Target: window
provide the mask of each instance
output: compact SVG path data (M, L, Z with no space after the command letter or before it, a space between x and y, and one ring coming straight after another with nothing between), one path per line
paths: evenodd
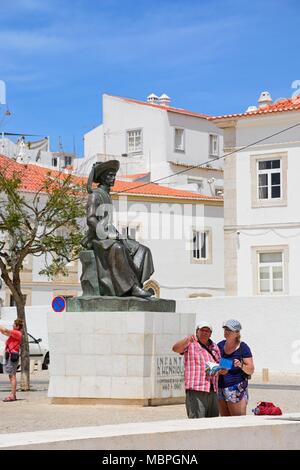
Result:
M219 155L219 154L218 135L214 134L210 134L209 137L209 156L213 156L214 157Z
M184 152L185 150L184 133L184 129L180 128L175 128L174 131L174 149L175 151Z
M191 264L212 264L212 231L211 227L203 227L199 228L195 227L192 227L191 237L190 252L190 260Z
M208 232L204 231L199 231L193 230L193 259L198 260L206 260L208 257Z
M58 164L57 160L57 157L53 157L52 160L52 166L57 167L57 162Z
M250 156L251 176L251 208L257 208L271 207L278 206L287 206L287 184L288 152L277 152L275 153L252 155ZM245 177L244 183L246 183L246 172Z
M215 196L219 197L223 197L224 195L224 189L220 187L219 188L215 188Z
M259 288L259 293L264 294L283 293L284 289L283 268L283 251L279 252L264 252L258 253L258 266Z
M136 240L138 239L139 231L139 226L137 225L133 226L122 226L120 230L122 237L131 239Z
M64 159L64 163L65 167L73 165L72 164L72 157L70 156L65 156Z
M268 160L258 161L258 199L270 199L281 198L281 162L280 158L275 160Z
M135 130L131 130L127 131L127 152L132 154L133 153L142 153L142 130L140 129L133 129Z

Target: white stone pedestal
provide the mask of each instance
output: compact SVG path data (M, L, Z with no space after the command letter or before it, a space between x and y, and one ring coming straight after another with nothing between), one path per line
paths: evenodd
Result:
M184 384L184 360L182 356L172 352L172 345L185 335L193 333L197 315L188 313L132 312L70 312L58 313L50 312L48 316L48 325L50 360L50 380L48 396L53 398L53 403L94 403L139 404L144 406L166 404L182 403L185 397Z

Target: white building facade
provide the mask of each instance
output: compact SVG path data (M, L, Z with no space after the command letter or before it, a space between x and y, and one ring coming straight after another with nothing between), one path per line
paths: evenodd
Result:
M12 159L19 163L29 164L35 164L41 166L47 167L61 171L68 169L73 169L75 161L75 153L61 151L55 152L50 151L50 143L49 138L46 137L43 139L31 141L26 141L24 136L20 138L15 142L4 133L0 133L0 154Z
M224 295L223 260L223 199L219 197L212 197L166 187L151 183L139 188L137 183L117 180L112 191L112 197L114 204L114 222L120 233L135 238L149 247L153 255L155 271L149 287L153 287L157 296L174 299L190 297ZM26 298L26 305L49 305L55 295L76 296L81 294L80 276L82 266L78 260L68 264L68 276L58 276L52 280L38 273L44 268L45 259L42 257L26 256L21 275L22 290ZM43 168L30 165L25 166L14 162L14 171L23 171L24 182L22 193L30 198L33 192L38 190L47 170ZM13 305L13 299L8 288L3 282L0 295L2 305L9 307ZM9 164L9 158L0 155L2 166ZM33 181L32 187L26 190L26 183ZM86 232L83 227L82 239Z
M171 299L205 297L224 295L223 258L223 200L202 200L193 199L191 192L189 196L182 194L179 197L149 194L124 196L113 195L114 209L114 222L120 233L131 236L150 248L153 258L155 271L148 287L153 287L157 296ZM80 277L81 273L81 264L79 260L69 263L67 277L61 275L52 280L38 273L44 268L44 257L34 257L30 255L26 258L21 276L23 292L26 297L26 305L50 305L55 295L76 296L81 295ZM14 306L13 299L9 290L3 283L0 293L3 306Z
M300 257L300 223L299 204L297 194L299 186L300 160L300 97L291 99L281 100L273 104L266 103L251 111L237 115L218 116L214 121L224 132L224 152L233 154L225 158L224 173L224 188L225 288L228 295L246 296L261 295L299 295Z
M58 295L67 296L76 296L80 294L81 290L81 286L79 280L80 269L78 260L77 260L68 264L68 276L59 275L52 280L45 276L38 273L45 267L44 258L39 256L39 258L28 255L24 263L24 267L21 275L22 291L26 298L26 306L37 305L50 305L54 297ZM10 291L3 282L0 292L0 297L2 305L7 307L15 305Z
M84 135L84 160L79 163L78 174L88 174L94 162L117 157L121 161L120 175L126 175L136 173L150 172L152 181L172 175L179 174L161 181L161 184L190 190L213 196L223 190L223 183L222 160L218 161L223 145L222 131L204 115L181 109L172 107L167 99L156 100L151 94L146 102L103 94L103 123ZM205 168L188 169L188 167L201 165Z
M173 299L217 296L224 295L224 268L223 261L224 257L223 228L223 200L218 198L198 198L194 195L185 191L177 191L177 195L172 194L174 190L165 187L169 194L159 194L161 187L158 186L157 194L146 193L137 195L129 194L125 198L123 194L113 196L115 207L115 224L121 234L127 233L150 248L153 258L155 271L153 275L154 286L158 288L156 292L160 297Z

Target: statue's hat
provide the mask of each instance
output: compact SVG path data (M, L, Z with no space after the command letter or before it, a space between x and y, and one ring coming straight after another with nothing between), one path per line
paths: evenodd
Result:
M88 192L91 192L92 188L92 183L98 183L100 182L100 178L103 173L104 172L110 170L117 172L118 171L120 166L120 162L117 160L110 160L108 161L102 162L98 162L94 163L89 176L87 186Z
M100 177L102 173L108 170L112 170L116 172L118 171L120 166L120 162L117 160L108 160L110 161L101 162L97 162L93 165L94 169L94 171L93 182L97 183L100 181Z

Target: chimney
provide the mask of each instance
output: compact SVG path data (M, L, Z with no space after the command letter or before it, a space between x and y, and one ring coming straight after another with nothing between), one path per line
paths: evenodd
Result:
M147 102L150 103L154 104L158 104L158 100L159 100L158 96L153 93L151 93L147 98Z
M260 95L258 102L259 108L267 106L271 104L272 104L272 99L269 92L267 91L263 91Z
M159 98L159 104L163 106L169 107L170 105L171 100L170 97L165 94L162 94Z

